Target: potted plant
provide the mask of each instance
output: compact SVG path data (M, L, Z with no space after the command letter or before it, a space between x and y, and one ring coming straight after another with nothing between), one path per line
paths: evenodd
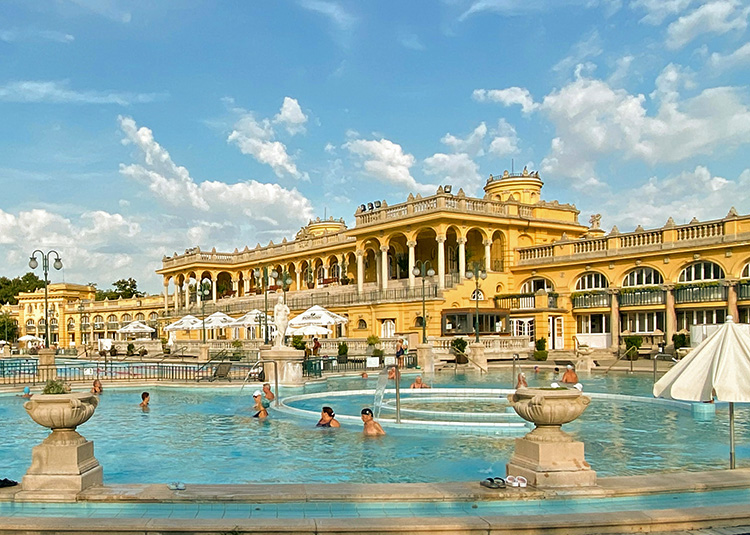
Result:
M135 347L133 343L128 343L127 346L126 352L127 356L133 356L135 353Z
M380 338L376 335L371 335L367 337L367 341L366 356L375 356L374 353L376 347L380 342Z
M294 335L293 334L291 343L293 348L295 349L304 351L306 348L306 342L301 335Z
M148 353L148 352L145 348L141 348L139 351L139 356L143 357L147 355Z
M305 278L308 289L314 289L315 285L314 280L314 271L312 266L309 262L305 270Z
M117 348L114 346L109 350L110 356L117 356L118 352Z
M348 346L346 342L340 342L338 346L338 364L344 364L348 362Z
M690 346L689 335L682 333L677 333L672 336L672 341L674 345L674 350L676 351L681 348Z
M347 273L348 265L345 260L341 264L340 276L339 281L341 285L348 285L350 282L350 278L349 280Z
M534 360L539 361L546 361L548 357L548 352L546 349L546 337L541 337L535 341L535 349L533 355Z
M640 336L624 336L623 339L625 346L625 359L633 361L637 360L639 357L638 349L640 348L643 342L643 338Z
M229 358L229 360L234 361L238 361L242 359L243 353L243 346L241 340L234 340L231 344L233 349L232 354Z
M464 364L468 363L468 359L465 352L468 342L462 338L458 337L459 338L454 338L451 342L451 350L455 356L457 364Z
M384 358L384 350L383 350L379 348L373 348L372 352L372 356L375 357L379 358L380 365L384 364L383 363Z

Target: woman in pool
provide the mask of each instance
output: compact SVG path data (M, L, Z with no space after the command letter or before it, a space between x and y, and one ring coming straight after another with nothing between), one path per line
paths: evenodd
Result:
M525 373L523 372L522 372L518 374L517 380L516 389L523 388L521 387L527 388L528 386Z
M266 409L263 405L262 398L262 393L260 390L256 390L253 395L253 397L255 404L253 408L256 412L252 417L262 419L268 417L268 413Z
M103 393L103 387L100 380L96 378L93 382L93 385L90 393L99 394Z
M335 419L335 414L332 408L327 406L323 406L321 413L321 417L319 421L316 425L316 427L331 427L336 428L340 427L340 423Z

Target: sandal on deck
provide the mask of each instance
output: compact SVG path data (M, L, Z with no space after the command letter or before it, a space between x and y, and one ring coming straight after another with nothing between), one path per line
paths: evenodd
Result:
M493 478L486 478L486 479L480 482L480 485L487 488L492 489L499 489L500 487Z

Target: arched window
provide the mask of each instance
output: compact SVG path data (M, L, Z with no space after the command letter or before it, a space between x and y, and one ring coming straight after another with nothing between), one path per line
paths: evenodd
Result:
M663 276L657 271L650 267L641 267L643 268L638 268L631 271L626 275L623 281L623 287L630 287L645 286L658 285L663 283Z
M138 313L135 318L138 321L144 321L145 319L145 317L143 313Z
M110 314L107 318L107 322L110 323L115 323L117 322L117 318L116 315L112 314Z
M332 278L339 278L340 276L341 269L339 265L338 264L334 264L330 267L329 276Z
M31 329L35 328L35 322L33 319L29 319L26 321L26 325L27 329L31 328Z
M50 327L52 330L56 330L58 327L58 322L57 318L50 318Z
M104 320L103 316L97 314L94 318L94 324L95 328L99 329L103 328L103 324Z
M740 278L745 279L750 278L750 262L743 267L743 268L740 275Z
M122 315L121 320L123 322L130 322L132 321L132 317L130 314L126 313Z
M415 319L415 327L420 328L422 328L424 324L424 318L421 316L417 316Z
M37 323L39 329L45 329L45 320L44 318L40 318Z
M483 293L481 289L476 289L472 292L470 300L475 301L483 301L485 298Z
M157 321L158 319L158 314L155 312L153 312L149 314L149 321Z
M68 331L72 331L75 330L75 322L73 318L69 318L67 322L67 329Z
M592 272L594 273L587 273L579 278L576 284L576 290L603 289L608 288L608 282L605 276L600 273Z
M357 325L357 329L362 330L367 329L367 324L365 320L363 319L359 319Z
M551 291L554 289L552 282L545 278L539 277L527 280L522 286L521 289L521 293L534 293L540 290Z
M325 277L325 270L324 266L319 266L316 273L317 273L317 278L320 279L324 279Z
M693 263L688 266L680 273L679 282L683 283L686 282L719 280L724 278L724 270L718 264L707 261Z

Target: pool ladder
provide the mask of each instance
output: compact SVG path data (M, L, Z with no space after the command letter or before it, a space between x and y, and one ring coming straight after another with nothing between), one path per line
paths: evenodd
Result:
M252 369L256 367L260 364L273 364L274 370L274 383L275 389L274 391L275 395L274 402L274 406L279 407L279 384L278 365L277 361L268 359L264 360L258 359L253 365L253 366L248 372L243 382L242 386L240 390L240 394L249 380L252 374Z

